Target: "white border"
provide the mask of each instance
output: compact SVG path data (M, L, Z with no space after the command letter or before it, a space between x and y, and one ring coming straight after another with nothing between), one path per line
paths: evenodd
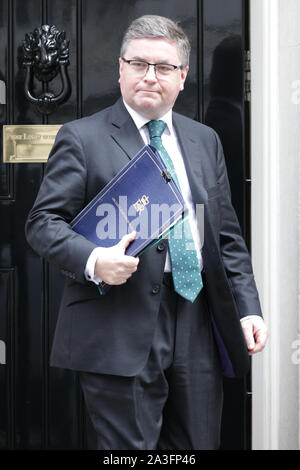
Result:
M279 441L279 374L278 370L279 358L279 337L280 333L279 310L280 281L279 276L279 257L280 253L278 237L280 220L279 215L279 160L280 156L279 141L279 42L279 0L251 0L250 5L251 56L252 64L251 137L252 185L252 256L254 271L260 295L265 320L271 330L268 345L264 352L253 358L252 365L252 449L278 449Z

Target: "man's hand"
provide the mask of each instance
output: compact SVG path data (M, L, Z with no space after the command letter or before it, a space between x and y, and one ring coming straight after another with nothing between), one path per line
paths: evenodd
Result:
M134 257L125 255L125 250L136 237L136 231L126 235L121 239L119 243L109 248L102 248L97 258L95 266L94 274L107 284L114 285L120 285L125 283L137 269L139 259Z
M258 352L262 351L266 344L269 334L268 329L263 319L259 316L252 316L241 321L241 324L245 338L249 353L250 356Z

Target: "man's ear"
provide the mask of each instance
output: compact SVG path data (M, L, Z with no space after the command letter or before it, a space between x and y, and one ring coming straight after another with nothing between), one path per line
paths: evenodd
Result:
M119 76L120 74L121 75L124 63L123 62L121 58L119 58ZM120 82L120 75L119 77L118 82Z
M185 66L185 68L181 70L181 77L180 75L181 82L180 87L180 91L184 90L184 85L189 69L188 65L186 68Z

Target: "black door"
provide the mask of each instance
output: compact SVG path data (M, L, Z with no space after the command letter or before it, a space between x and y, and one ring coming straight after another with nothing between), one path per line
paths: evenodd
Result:
M0 0L0 130L3 124L60 124L95 112L113 103L119 97L118 76L119 48L123 31L131 20L146 13L158 14L179 20L190 37L192 48L190 71L184 92L176 105L176 110L194 119L207 123L218 131L223 142L232 190L233 199L245 236L249 233L248 188L247 105L244 100L244 52L247 47L247 0L241 0L98 0ZM0 449L69 449L92 448L95 444L95 438L85 411L76 376L73 372L48 367L48 360L63 282L61 274L36 255L26 243L24 233L24 224L28 213L34 202L44 171L44 163L3 163L1 145L0 222ZM59 30L64 30L70 42L70 62L69 71L72 87L71 97L49 116L39 115L26 99L23 90L24 78L22 42L26 34L43 24L55 24ZM249 447L250 423L247 401L249 385L243 380L225 381L225 395L222 438L222 448L241 449Z

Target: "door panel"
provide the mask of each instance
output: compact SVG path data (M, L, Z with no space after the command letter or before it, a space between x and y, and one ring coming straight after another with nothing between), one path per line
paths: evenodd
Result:
M121 38L126 27L134 18L147 13L169 16L180 21L189 36L192 47L190 69L184 92L179 96L175 110L194 119L207 123L218 131L222 140L227 162L234 203L245 234L249 213L245 200L246 159L243 90L243 53L247 28L245 20L247 0L165 0L161 1L139 0L98 0L0 0L0 79L6 86L6 103L2 103L0 94L0 133L4 124L61 124L90 114L111 105L119 97L118 74L118 61ZM0 449L70 449L91 448L95 447L95 436L85 412L77 376L74 372L49 367L48 362L64 279L57 269L38 257L26 243L24 229L26 217L33 204L44 173L44 164L3 164L1 147L0 217L1 222L0 241L0 352L5 345L5 359L0 355ZM70 65L68 69L72 86L71 97L50 116L39 115L26 99L23 91L24 79L22 44L25 35L42 24L54 24L61 30L65 30L70 43ZM225 398L222 440L222 448L244 448L250 424L246 419L245 409L246 387L244 381L225 381ZM61 88L60 79L56 77L49 86L56 94ZM240 93L231 100L230 87L233 82ZM41 83L34 82L34 93L42 90Z
M247 39L247 24L248 4L239 0L213 0L204 0L203 7L203 121L217 131L222 142L228 173L232 196L232 201L238 217L244 237L249 240L249 211L246 205L247 181L250 177L248 172L246 140L248 131L245 119L247 114L247 109L244 100L244 51L248 48ZM224 406L222 428L222 449L229 449L235 448L242 449L250 445L250 417L247 413L249 409L249 394L247 394L247 384L245 379L224 379Z

